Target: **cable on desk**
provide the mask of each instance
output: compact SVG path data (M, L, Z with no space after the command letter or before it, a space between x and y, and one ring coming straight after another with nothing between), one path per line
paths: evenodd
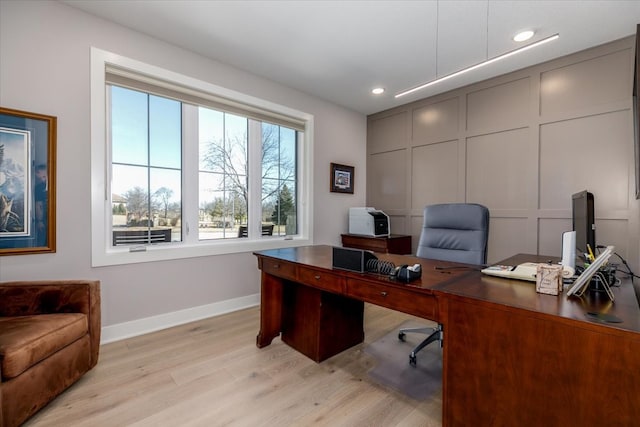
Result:
M633 279L636 278L640 278L640 276L636 275L631 269L626 260L616 252L614 252L614 256L615 254L621 261L623 265L627 268L628 272L626 272L622 271L622 273L626 274L631 277L633 284ZM596 248L601 249L606 248L606 246L601 245L597 245Z

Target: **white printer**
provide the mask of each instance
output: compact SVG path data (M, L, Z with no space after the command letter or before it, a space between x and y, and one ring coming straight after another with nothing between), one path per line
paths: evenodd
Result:
M389 217L383 212L371 207L354 207L349 209L349 233L353 234L377 237L386 236L390 235Z

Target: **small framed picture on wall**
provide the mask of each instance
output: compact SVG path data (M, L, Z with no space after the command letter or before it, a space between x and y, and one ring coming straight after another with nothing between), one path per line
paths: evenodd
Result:
M333 163L330 164L330 191L333 192L354 194L354 167Z

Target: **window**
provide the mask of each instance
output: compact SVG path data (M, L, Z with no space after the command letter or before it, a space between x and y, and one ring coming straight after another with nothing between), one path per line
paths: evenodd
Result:
M296 178L296 135L295 131L278 126L262 123L262 207L264 221L272 221L277 228L276 233L282 235L296 234L297 227Z
M112 158L111 171L112 245L147 244L182 240L181 213L181 189L182 175L181 160L182 140L181 105L178 101L108 84L110 98L110 138Z
M213 239L248 238L249 208L249 170L261 174L261 219L260 236L284 236L297 234L296 222L297 208L295 195L297 178L296 153L298 134L296 130L273 124L253 120L248 118L203 107L198 107L199 141L199 236L201 240ZM254 160L247 154L250 144L261 146L261 157Z
M248 204L248 118L225 113L207 108L199 108L199 204L201 215L199 234L200 239L232 238L247 237Z
M94 266L170 259L311 244L311 152L313 119L310 115L93 48L92 53L92 262Z

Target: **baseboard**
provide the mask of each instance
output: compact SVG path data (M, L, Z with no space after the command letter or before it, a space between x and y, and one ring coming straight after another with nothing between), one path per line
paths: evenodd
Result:
M154 316L108 326L102 327L101 332L101 344L105 344L153 332L206 318L212 317L247 308L257 306L260 300L260 293L247 296L223 301Z

